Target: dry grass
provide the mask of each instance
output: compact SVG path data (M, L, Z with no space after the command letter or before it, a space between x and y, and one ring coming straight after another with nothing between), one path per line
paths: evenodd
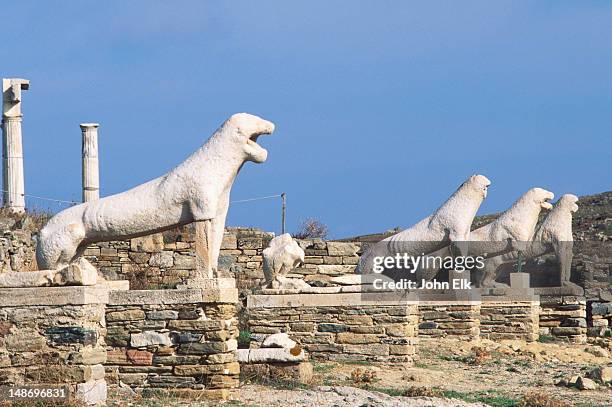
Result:
M535 390L527 393L523 396L520 402L519 407L574 407L574 404L553 397L548 393L543 392Z
M35 209L28 209L25 213L21 214L15 213L5 207L0 207L0 218L12 219L18 224L24 225L24 228L33 233L37 233L47 222L53 215L51 212Z
M74 399L69 399L64 401L37 400L27 401L0 401L0 407L85 407L88 405L80 400Z
M329 233L328 226L324 224L318 220L313 218L309 218L301 222L299 229L294 235L293 237L297 239L318 238L324 239Z
M142 267L138 264L134 264L134 270L128 273L127 274L127 278L129 282L129 286L131 290L142 290L151 289L151 285L150 285L146 270L146 267Z
M405 389L403 396L408 397L443 397L443 394L441 390L433 388L413 386Z
M371 383L377 380L377 376L375 370L362 369L358 368L351 371L351 378L352 382L357 384L366 383Z
M490 351L483 347L480 347L476 346L472 348L472 351L474 355L472 359L471 360L471 364L476 365L481 365L485 363L487 361L491 359L491 355Z

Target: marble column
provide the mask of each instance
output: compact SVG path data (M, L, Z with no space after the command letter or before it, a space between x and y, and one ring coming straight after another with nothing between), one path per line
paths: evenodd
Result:
M3 107L2 114L3 150L3 198L4 206L17 213L23 213L25 210L23 156L21 122L22 124L21 102L22 90L29 90L29 81L17 78L10 78L2 80Z
M83 191L82 196L83 202L87 202L99 199L99 172L98 149L98 123L82 123L80 126L82 134L82 185Z

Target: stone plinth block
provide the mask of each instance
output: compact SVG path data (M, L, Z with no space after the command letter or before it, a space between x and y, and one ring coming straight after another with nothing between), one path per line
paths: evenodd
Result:
M106 398L106 388L105 371L102 365L107 359L105 340L105 304L108 300L108 290L94 287L41 287L37 288L0 289L0 354L6 357L0 357L0 385L58 385L69 386L70 394L90 405L103 403Z
M480 320L480 336L491 340L510 339L521 339L529 342L536 341L539 337L539 323L540 305L539 301L518 301L514 302L504 301L494 302L492 301L482 302Z
M228 300L227 294L222 301L218 293L230 293L231 299L237 299L236 288L230 288L234 281L219 281L211 288L155 290L115 291L110 294L110 303L106 311L108 355L107 370L112 371L115 379L112 385L121 383L135 389L158 389L180 391L193 399L215 397L238 385L239 369L235 354L237 347L238 327L236 305Z
M480 319L481 301L445 301L441 300L435 301L423 301L419 303L419 321L418 332L419 336L428 337L443 337L456 338L470 340L478 338L480 331Z

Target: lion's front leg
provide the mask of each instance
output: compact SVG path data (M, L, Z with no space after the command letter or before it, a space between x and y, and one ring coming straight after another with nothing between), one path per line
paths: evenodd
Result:
M225 228L225 223L229 205L229 192L220 198L217 214L211 221L211 242L210 247L212 248L211 261L211 265L216 277L221 277L218 273L218 260L224 234Z
M197 277L204 278L213 278L213 261L212 256L213 252L211 235L212 225L212 220L195 221L195 245L196 269Z
M573 242L571 241L569 242L554 242L554 248L557 259L559 264L560 272L560 280L562 286L567 286L574 285L570 282L571 274L571 268L573 256Z
M219 277L217 272L218 264L218 259L223 237L226 217L229 204L229 194L225 194L219 198L219 203L215 216L208 220L195 221L196 237L196 268L200 277L209 278L214 278Z

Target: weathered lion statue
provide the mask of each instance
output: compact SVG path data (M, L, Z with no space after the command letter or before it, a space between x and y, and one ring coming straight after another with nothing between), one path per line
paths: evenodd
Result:
M284 276L299 265L304 263L305 252L291 236L289 232L275 237L271 240L268 247L262 251L263 259L263 268L265 279L265 283L268 288L293 288L294 281ZM302 286L308 286L302 279L296 283Z
M554 193L541 188L532 188L524 194L507 210L492 222L470 232L468 254L475 257L480 256L487 258L497 256L515 250L524 250L526 242L530 240L533 236L541 209L549 209L553 207L548 201L554 198ZM477 287L489 286L494 282L495 274L491 274L489 261L487 259L484 270L476 271L474 282ZM451 255L448 246L438 251L427 254L431 257L443 257ZM434 277L439 269L427 269L421 271L424 279L428 280Z
M533 259L554 252L558 261L560 270L560 280L562 286L576 286L570 281L573 253L572 214L578 210L578 197L571 194L565 194L557 201L552 209L541 224L537 226L533 239L530 241L522 255L523 260ZM518 251L514 251L489 259L491 263L490 267L496 269L503 264L514 262L518 260Z
M209 139L206 143L182 163L165 175L124 192L68 208L51 218L39 234L37 249L37 261L40 269L55 269L66 265L80 257L87 246L96 242L140 237L197 221L205 221L205 229L208 258L206 262L208 268L216 269L229 203L230 190L237 175L245 162L263 163L267 158L267 151L257 144L257 136L274 132L274 124L256 116L245 113L233 114Z
M539 216L542 209L551 209L552 205L548 202L554 198L554 193L541 188L532 188L524 194L507 210L492 222L471 232L470 237L469 254L473 256L483 255L487 258L497 256L515 250L525 250L526 244L533 237ZM495 282L495 270L490 262L486 260L484 269L475 273L475 287L492 287Z
M454 243L468 241L472 222L481 204L487 195L487 190L491 182L484 175L472 175L450 196L448 200L431 215L409 228L385 239L370 248L361 258L356 272L365 274L371 272L372 260L374 256L392 256L396 253L405 253L409 256L414 256L432 252ZM466 249L462 247L457 248L461 251Z

